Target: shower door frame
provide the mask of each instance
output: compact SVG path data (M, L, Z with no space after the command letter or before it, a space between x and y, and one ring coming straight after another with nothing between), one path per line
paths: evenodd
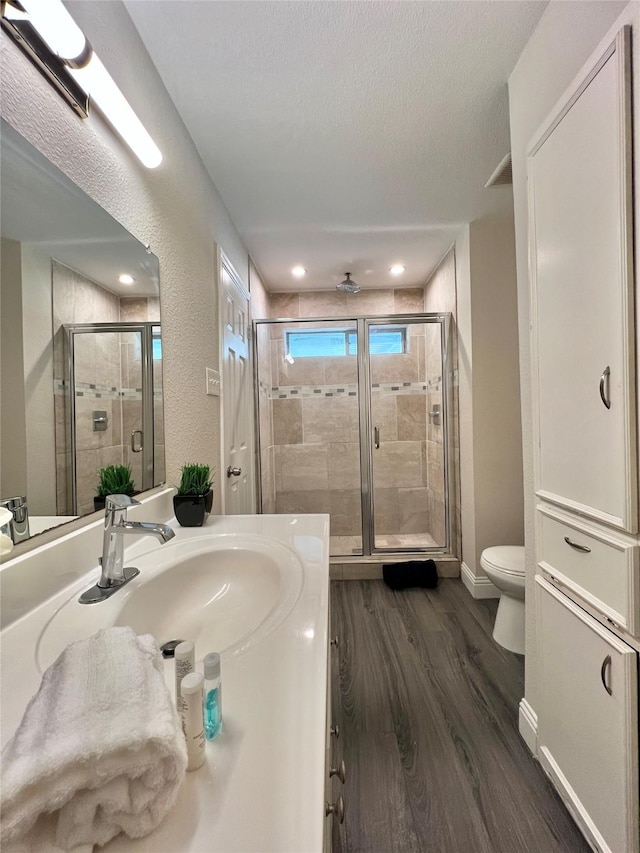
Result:
M257 319L252 321L252 329L254 360L255 454L257 477L257 491L260 510L262 510L262 474L258 386L258 326L266 324L272 325L334 323L355 324L357 338L357 373L359 421L361 501L362 555L335 555L339 560L396 554L452 554L451 506L453 498L450 464L451 460L451 419L453 400L452 362L450 350L451 332L451 312L437 313L408 313L393 315L354 315L342 317L328 316L320 317ZM403 323L431 323L440 325L441 362L442 366L442 407L443 465L445 504L445 541L444 545L428 546L375 547L373 472L373 436L369 339L368 330L370 326L388 325L397 326Z
M76 406L75 381L75 352L74 339L76 334L121 333L141 333L142 415L143 440L142 455L142 480L140 491L148 490L154 486L154 464L155 433L153 401L154 382L153 377L153 329L162 325L159 321L140 321L142 322L65 324L64 328L67 351L66 368L69 384L69 400L68 433L70 453L70 479L68 492L71 496L72 513L76 514L77 508Z

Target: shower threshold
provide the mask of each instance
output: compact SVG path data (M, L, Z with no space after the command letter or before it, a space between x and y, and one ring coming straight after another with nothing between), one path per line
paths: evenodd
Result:
M399 534L379 535L376 539L376 547L400 551L419 548L439 548L438 544L429 533L418 534L412 533L410 534ZM351 556L361 556L362 549L361 538L357 536L332 536L330 538L330 553L332 557Z

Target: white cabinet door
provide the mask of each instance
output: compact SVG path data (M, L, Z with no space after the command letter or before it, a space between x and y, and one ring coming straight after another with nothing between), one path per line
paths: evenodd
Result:
M625 29L586 80L553 115L529 151L530 252L534 357L533 367L538 429L537 488L539 496L635 534L637 530L637 473L635 427L631 183L630 100Z
M537 628L541 693L538 710L538 736L540 761L578 822L597 849L614 853L638 853L638 715L637 653L546 581L538 577L536 583Z

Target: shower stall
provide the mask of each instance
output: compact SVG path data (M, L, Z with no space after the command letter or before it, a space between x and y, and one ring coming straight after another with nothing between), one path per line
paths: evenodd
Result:
M421 314L346 319L256 320L254 325L260 500L262 513L329 513L331 521L331 556L367 556L392 552L446 553L451 549L449 479L451 368L448 354L450 314Z
M56 422L58 511L70 515L80 515L94 511L93 503L101 467L114 464L130 464L135 489L140 492L164 481L163 399L161 326L154 322L117 322L113 323L71 324L63 326L65 360L64 379L55 390L60 400L60 417Z

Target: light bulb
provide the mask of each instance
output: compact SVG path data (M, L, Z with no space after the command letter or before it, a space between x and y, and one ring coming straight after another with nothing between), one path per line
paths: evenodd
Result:
M303 278L307 273L306 269L300 265L293 267L291 271L293 276L297 278Z
M86 38L60 0L21 0L28 14L31 23L53 52L62 58L72 60L81 55L86 47Z
M394 276L398 276L405 272L406 268L404 265L399 264L395 264L390 268L389 272Z
M119 276L119 282L124 285L132 285L135 281L134 277L126 273L124 273Z

